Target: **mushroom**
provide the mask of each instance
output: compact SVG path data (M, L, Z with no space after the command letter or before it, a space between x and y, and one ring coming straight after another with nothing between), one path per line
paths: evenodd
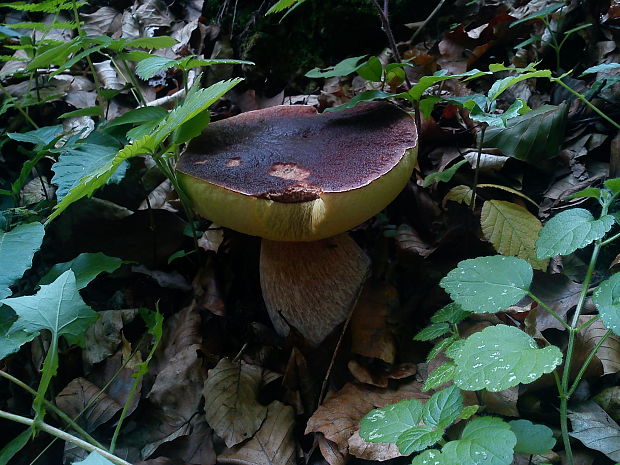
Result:
M198 214L218 224L246 234L262 237L260 264L261 287L266 306L276 331L285 337L292 326L312 344L317 345L340 323L345 320L368 273L370 259L345 232L378 213L397 196L411 176L417 157L417 133L411 116L394 105L384 102L359 104L353 109L318 114L311 106L278 106L244 113L209 125L203 133L191 142L177 163L176 168L180 182Z

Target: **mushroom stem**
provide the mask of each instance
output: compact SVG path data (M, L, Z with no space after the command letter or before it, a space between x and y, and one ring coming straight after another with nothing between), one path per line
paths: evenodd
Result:
M310 242L281 242L262 239L260 266L261 287L268 312L276 330L282 336L287 336L292 325L311 345L318 346L337 325L344 322L369 272L370 260L361 248L346 233L331 238Z

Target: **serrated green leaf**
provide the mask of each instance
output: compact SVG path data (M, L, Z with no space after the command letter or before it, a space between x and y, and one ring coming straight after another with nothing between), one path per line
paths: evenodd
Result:
M69 42L62 42L47 49L41 53L38 53L26 66L26 71L34 71L39 68L46 68L51 65L61 65L66 62L69 55L80 49L80 44L76 42L71 41Z
M188 57L181 60L180 59L179 68L187 70L199 67L204 67L218 65L255 65L255 63L250 61L245 60L229 59L204 59L192 57Z
M149 49L157 49L170 48L179 43L175 39L169 36L158 36L156 37L142 37L135 39L127 41L124 45L126 47L131 47Z
M534 381L544 374L552 372L562 361L562 353L555 345L540 349L531 337L517 328L505 325L490 326L467 338L461 350L454 360L457 366L455 377L455 382L461 389L473 391L483 389L493 392L501 391L522 383L526 384Z
M44 147L50 144L59 138L63 132L63 128L60 124L55 126L48 126L23 133L7 133L6 135L10 138L17 141L31 143L35 145L35 146Z
M610 215L606 215L597 220L587 209L570 209L559 213L550 219L543 227L536 243L538 259L560 255L567 255L600 239L610 230L614 223L614 218Z
M364 60L367 55L363 55L361 56L347 58L332 66L321 69L322 68L314 68L306 73L304 77L313 78L324 78L346 76L356 71L366 64Z
M613 194L617 194L620 193L620 178L611 178L613 179L609 179L604 182L605 187L610 190Z
M620 273L612 276L607 280L600 284L594 293L592 299L598 309L601 319L606 327L611 330L614 334L620 336Z
M401 454L408 455L414 452L421 451L435 444L442 439L444 433L443 429L425 425L420 425L409 429L401 434L396 441L396 444Z
M77 8L86 4L82 1L73 2L66 0L46 0L38 3L34 3L29 1L16 1L5 3L0 3L0 7L5 7L20 11L52 13L57 13L62 10L71 10L74 6Z
M464 310L457 304L453 302L445 306L439 310L431 317L431 321L435 323L439 323L444 322L454 324L458 324L470 315L472 314Z
M442 201L442 207L446 208L445 207L448 201L454 201L460 204L464 204L469 206L471 202L472 193L472 189L468 186L462 185L452 187L444 197Z
M582 198L594 198L598 200L600 199L601 195L601 190L597 188L591 187L590 187L579 191L567 197L567 199Z
M131 110L124 114L106 123L106 128L115 127L120 125L142 123L155 121L156 125L167 116L168 112L164 109L160 107L148 107L148 106Z
M603 63L605 64L600 64L586 69L580 76L581 77L590 74L594 74L602 71L606 71L620 68L620 63Z
M440 285L450 294L451 298L465 310L477 313L493 313L504 309L516 303L527 294L533 277L532 267L524 260L514 257L490 256L466 260L459 263L457 267L441 280Z
M456 371L456 365L452 362L445 362L430 373L424 385L423 391L427 391L436 388L454 379L454 375Z
M74 272L76 279L76 285L78 290L85 287L101 273L111 273L120 267L123 263L123 259L108 256L102 253L82 253L72 260L67 262L55 264L51 269L39 282L40 285L49 284L54 281L65 272L70 269Z
M395 443L399 436L404 432L418 425L422 417L423 405L418 399L408 399L379 409L375 409L370 412L361 420L359 434L365 441L376 443Z
M513 449L516 444L516 437L508 424L499 418L489 417L480 417L474 419L466 425L459 440L449 442L442 448L442 464L477 465L510 465L514 456Z
M26 270L31 266L34 255L40 248L45 232L43 225L37 222L20 225L8 232L0 233L0 263L3 263L0 267L0 299L11 295L10 286L23 275Z
M528 261L534 269L545 271L548 265L548 260L537 260L535 244L542 226L541 222L525 208L514 203L498 200L488 200L483 205L480 222L484 236L494 247L497 252L506 256L515 256Z
M441 340L433 347L427 356L426 361L428 363L437 357L440 353L448 348L458 339L458 335L453 334L448 337Z
M51 284L41 286L40 290L33 296L26 296L4 299L0 301L9 306L15 311L18 317L12 327L10 332L22 330L31 333L46 330L50 331L54 337L65 336L79 337L98 318L98 314L87 306L79 296L74 273L70 270L62 274Z
M503 154L532 164L538 164L540 161L555 157L564 138L567 119L568 109L566 103L559 106L544 105L523 115L513 118L507 122L507 128L487 128L482 146L499 148Z
M467 163L467 160L462 160L448 168L442 171L433 173L427 176L426 177L423 182L423 187L427 187L435 183L440 182L449 182L456 173L460 167Z
M458 418L463 408L463 396L460 390L455 384L449 387L434 393L424 404L423 419L425 425L434 427L447 428L452 422Z
M460 418L465 420L468 419L474 415L480 410L480 406L478 405L471 405L463 408L459 417Z
M457 357L465 343L465 339L457 339L448 346L445 350L445 355L450 358L453 359Z
M411 465L447 465L441 459L441 452L435 449L430 449L422 452L414 457L412 461Z
M429 341L435 339L444 335L449 332L450 328L449 324L445 323L434 323L419 331L414 338L414 340L423 341Z
M160 72L176 66L178 64L179 60L172 59L158 56L152 56L142 60L136 65L135 72L142 80L148 80Z
M293 6L297 4L301 4L307 0L280 0L270 8L266 13L266 15L267 15L280 12Z
M537 454L541 455L550 452L556 442L553 436L553 431L546 426L532 423L528 420L521 419L508 422L517 439L517 443L514 449L515 453L520 453L532 455Z

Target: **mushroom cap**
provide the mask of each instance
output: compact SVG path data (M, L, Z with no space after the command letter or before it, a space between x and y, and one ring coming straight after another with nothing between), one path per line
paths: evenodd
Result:
M354 109L319 114L311 106L279 106L248 112L210 124L202 134L191 142L177 163L176 169L182 186L199 214L223 226L248 234L279 241L311 241L333 236L348 230L378 213L397 196L411 176L417 157L417 134L412 116L385 101L358 105Z

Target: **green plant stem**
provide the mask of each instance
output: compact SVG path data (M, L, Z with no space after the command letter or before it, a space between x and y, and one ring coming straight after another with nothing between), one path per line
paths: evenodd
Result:
M599 341L592 351L588 355L574 380L572 385L566 394L568 398L573 394L577 387L590 363L600 348L607 339L611 336L612 332L610 329L605 334Z
M11 95L0 81L0 88L6 96L8 98L13 100L14 106L24 117L28 123L36 129L39 129L39 127L32 119L29 115L17 101L17 99Z
M574 90L569 86L563 82L560 78L551 78L550 81L555 82L563 87L578 98L585 104L594 111L598 114L604 119L618 129L620 129L620 123L616 122L599 109L594 105L586 99L584 95Z
M481 159L483 142L487 126L486 124L483 124L481 131L480 138L478 145L478 150L475 169L474 176L474 180L470 202L472 212L475 208L475 204L476 190L478 182L479 174L479 168Z
M77 432L87 441L97 447L105 450L105 447L90 435L73 420L55 405L44 399L44 403L47 408L53 412L70 426ZM0 370L0 376L15 384L28 392L34 396L36 396L37 392L25 383L2 370Z
M586 328L596 321L600 318L600 315L595 315L595 316L586 322L576 328L575 329L576 332L579 332Z
M530 292L528 292L529 297L533 300L546 311L559 321L566 329L570 330L571 328L555 311L548 306L542 301L540 299Z
M106 451L72 435L43 422L36 422L36 428L41 430L58 438L74 444L90 452L96 452L116 465L131 465L130 463ZM0 418L2 418L32 427L35 425L35 420L0 410Z
M601 246L605 246L611 243L617 239L620 238L620 232L601 242Z

